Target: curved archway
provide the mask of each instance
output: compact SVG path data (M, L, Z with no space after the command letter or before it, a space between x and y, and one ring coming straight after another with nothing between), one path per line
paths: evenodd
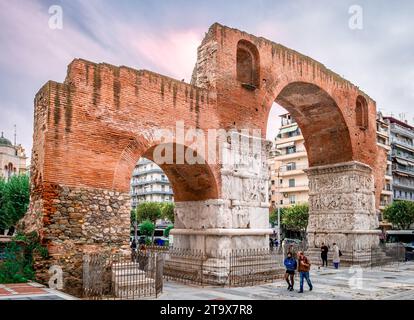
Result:
M192 164L188 163L187 159L184 155L195 151L187 146L174 143L155 143L148 147L147 144L138 144L137 140L133 140L124 150L119 161L117 166L114 170L114 175L113 186L126 192L129 190L129 185L132 172L139 158L144 157L158 165L165 173L170 181L174 192L176 202L187 201L201 201L211 199L217 199L219 196L219 191L217 181L210 166L203 158L199 158L196 164ZM170 150L173 158L168 161L154 157L154 152L157 148ZM183 161L177 159L183 151L182 157Z
M285 108L296 120L305 138L305 146L308 154L309 166L317 166L351 161L353 156L350 134L347 125L339 108L334 99L325 91L314 84L303 82L293 82L284 87L274 101ZM342 148L337 148L339 144Z

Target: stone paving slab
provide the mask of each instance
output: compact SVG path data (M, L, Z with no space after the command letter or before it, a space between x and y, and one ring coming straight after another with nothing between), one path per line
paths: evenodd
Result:
M356 277L350 268L344 268L337 270L329 268L311 270L311 277L314 287L312 292L309 291L305 282L305 292L301 294L297 292L299 288L299 276L297 275L295 281L295 292L288 292L286 282L281 280L271 284L265 284L252 287L234 288L205 287L203 288L183 285L175 282L165 282L164 287L164 293L158 298L161 300L174 300L178 299L191 300L284 300L368 300L388 299L391 300L397 299L408 300L414 300L414 262L410 262L397 265L380 268L366 268L358 269L363 272ZM351 286L356 280L361 279L358 286Z
M29 283L11 284L0 284L0 300L76 300L77 298L56 290L50 289L44 286L34 282Z

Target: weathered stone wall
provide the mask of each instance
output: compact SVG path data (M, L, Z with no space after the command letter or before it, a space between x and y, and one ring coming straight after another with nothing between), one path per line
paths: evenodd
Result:
M330 244L336 242L343 253L351 257L356 252L368 252L379 243L378 230L377 232L378 222L375 207L374 178L370 167L357 162L349 162L330 166L314 167L307 170L309 178L309 202L310 208L308 230L307 228L309 248L319 248L323 242Z
M99 189L70 187L54 185L49 186L48 190L43 190L43 200L33 201L29 211L21 223L21 226L25 232L33 231L34 224L41 232L42 244L47 246L49 253L49 258L45 259L40 256L36 256L35 267L38 279L47 285L51 276L48 272L51 266L58 266L62 268L63 274L63 290L80 296L82 285L82 263L83 255L88 252L116 252L129 249L130 219L130 194Z

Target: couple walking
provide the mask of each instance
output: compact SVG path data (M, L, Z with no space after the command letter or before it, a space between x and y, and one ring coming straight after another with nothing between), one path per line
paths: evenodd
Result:
M294 288L294 280L296 268L300 275L300 288L299 293L303 293L304 280L306 280L310 291L314 288L311 282L309 273L311 264L308 258L304 254L302 251L298 252L298 258L297 260L293 257L292 252L289 251L285 260L284 259L284 264L286 268L285 279L288 284L288 290L293 292Z
M340 257L342 254L338 247L336 243L333 243L333 248L332 246L333 253L333 257L332 261L335 269L339 269ZM321 248L321 253L322 267L326 266L327 268L328 264L328 255L329 247L322 243Z

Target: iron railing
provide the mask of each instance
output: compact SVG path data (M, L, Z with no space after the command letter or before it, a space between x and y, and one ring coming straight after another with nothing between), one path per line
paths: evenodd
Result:
M155 252L145 251L134 252L130 255L114 254L89 254L84 256L83 263L83 297L89 299L119 299L124 300L145 298L146 297L156 297L162 292L163 286L162 272L164 260L164 256Z
M171 248L166 255L164 267L164 279L171 280L187 284L193 284L203 286L249 286L273 281L283 276L283 255L276 250L264 249L230 250L217 250L206 253L200 250L194 250Z

